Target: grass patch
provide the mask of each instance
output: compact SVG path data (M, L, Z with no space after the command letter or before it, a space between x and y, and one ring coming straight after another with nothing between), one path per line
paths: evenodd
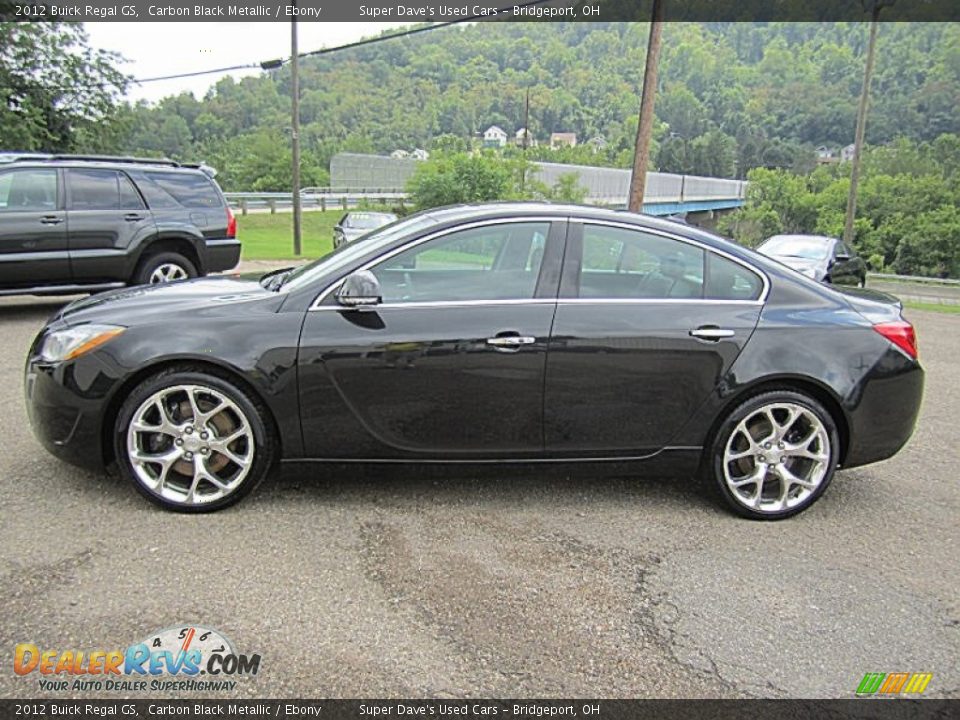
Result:
M903 301L905 308L924 311L937 312L947 314L960 314L960 304L923 303L921 302Z
M265 213L250 214L245 216L237 214L238 236L242 245L242 259L247 260L267 260L294 259L293 248L293 216L291 212L273 214ZM344 213L339 209L335 211L313 211L303 212L301 228L303 259L313 259L324 255L332 250L333 228Z

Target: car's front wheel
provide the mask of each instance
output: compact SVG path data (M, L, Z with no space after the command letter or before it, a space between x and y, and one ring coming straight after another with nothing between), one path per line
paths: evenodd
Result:
M120 409L115 426L115 451L119 468L146 498L168 509L183 512L202 512L220 509L237 502L250 492L268 473L274 458L276 443L268 428L266 411L260 402L227 380L205 372L182 369L164 371L141 383L130 395Z
M764 393L747 400L732 411L715 434L711 449L711 469L722 495L735 512L752 519L773 520L787 518L808 508L821 496L831 481L838 462L839 440L835 422L822 405L812 398L797 392L784 390Z

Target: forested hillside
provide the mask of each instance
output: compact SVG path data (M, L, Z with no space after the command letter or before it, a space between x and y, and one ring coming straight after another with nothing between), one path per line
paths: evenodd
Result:
M324 184L330 156L339 151L379 152L434 146L439 136L450 135L467 140L495 123L511 134L523 125L525 94L530 90L530 127L541 144L530 157L624 166L631 162L648 26L644 24L486 23L445 29L303 61L301 76L305 184ZM813 168L815 146L839 147L851 143L867 33L866 24L782 24L778 25L669 23L665 29L653 164L661 170L743 177L753 167L784 167L805 171ZM186 94L165 99L155 106L122 107L108 132L84 140L84 149L160 154L186 159L203 159L217 166L227 189L278 190L289 188L289 69L285 67L257 78L221 80L202 100ZM882 25L867 139L876 146L902 136L914 141L930 141L943 133L960 131L960 29L954 24L887 24ZM576 132L580 141L599 136L607 143L599 152L584 145L551 153L543 145L551 132Z

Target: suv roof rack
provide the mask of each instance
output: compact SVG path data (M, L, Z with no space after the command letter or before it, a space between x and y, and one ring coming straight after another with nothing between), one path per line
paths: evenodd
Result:
M161 166L179 168L196 169L200 170L209 177L213 178L217 173L216 169L203 163L182 163L166 158L144 158L129 156L76 154L57 154L30 152L7 152L0 152L0 163L10 163L22 161L46 162L67 161L121 163Z

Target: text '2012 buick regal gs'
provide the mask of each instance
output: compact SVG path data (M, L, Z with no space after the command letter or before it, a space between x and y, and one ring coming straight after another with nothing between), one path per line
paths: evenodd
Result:
M74 302L55 315L34 341L26 366L26 396L33 427L46 448L69 462L99 468L114 463L147 498L171 510L196 511L220 509L242 498L280 461L464 464L587 463L589 469L687 477L707 472L733 510L750 518L777 519L801 512L824 492L836 469L888 459L905 444L915 425L924 384L913 329L888 295L825 287L764 256L682 223L594 208L527 203L450 207L410 216L301 268L254 278L220 277L125 289Z

